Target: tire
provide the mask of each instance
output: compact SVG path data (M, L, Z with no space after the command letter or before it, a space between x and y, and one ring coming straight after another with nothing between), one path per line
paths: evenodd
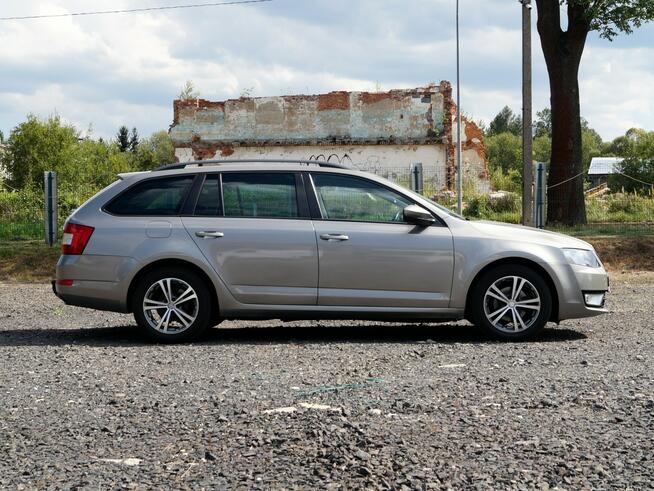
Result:
M472 323L490 333L494 338L508 340L523 340L532 337L544 328L550 317L552 308L552 295L549 287L541 274L524 265L501 265L486 272L475 284L469 297L469 312Z
M213 317L209 290L203 280L194 272L178 267L163 267L147 273L139 282L135 288L133 305L134 317L139 327L150 337L158 341L174 343L197 339L207 328L211 324Z

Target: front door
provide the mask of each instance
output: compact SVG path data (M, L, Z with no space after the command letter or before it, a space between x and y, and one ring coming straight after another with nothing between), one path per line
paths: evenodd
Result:
M296 182L297 174L290 172L224 172L220 174L207 174L199 195L193 216L182 219L187 231L238 301L249 304L315 305L317 300L318 269L317 248L312 222L301 209Z
M454 261L452 236L448 228L440 223L427 227L420 227L404 222L403 208L413 203L406 197L375 182L358 177L315 172L311 175L322 219L314 221L319 252L319 282L318 305L445 308L449 303Z

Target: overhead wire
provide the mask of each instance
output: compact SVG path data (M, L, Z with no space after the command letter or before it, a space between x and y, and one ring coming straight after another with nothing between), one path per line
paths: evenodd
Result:
M0 21L44 19L68 17L114 14L135 13L180 9L184 9L223 6L232 5L253 4L269 2L273 0L228 0L230 1L202 3L162 6L135 8L98 11L73 12L58 14L29 15L21 16L16 16L0 17Z

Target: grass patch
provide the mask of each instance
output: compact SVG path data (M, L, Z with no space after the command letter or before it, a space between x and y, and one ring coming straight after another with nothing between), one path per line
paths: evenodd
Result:
M56 263L62 250L58 246L48 247L43 241L21 241L0 241L0 281L42 281L54 278Z

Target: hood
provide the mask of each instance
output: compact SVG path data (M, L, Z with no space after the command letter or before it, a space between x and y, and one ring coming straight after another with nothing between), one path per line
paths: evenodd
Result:
M592 245L582 240L563 234L531 227L506 223L480 220L481 221L471 221L467 223L482 234L493 237L510 238L527 242L545 244L561 248L574 248L588 250L594 250Z

